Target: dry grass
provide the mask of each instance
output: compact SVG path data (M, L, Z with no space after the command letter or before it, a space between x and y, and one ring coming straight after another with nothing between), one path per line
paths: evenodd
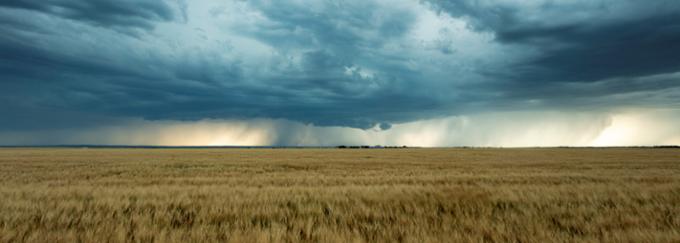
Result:
M601 241L612 242L680 242L680 149L408 149L400 150L270 149L206 149L184 150L122 149L0 149L0 242L263 242L267 241L282 242L509 242Z

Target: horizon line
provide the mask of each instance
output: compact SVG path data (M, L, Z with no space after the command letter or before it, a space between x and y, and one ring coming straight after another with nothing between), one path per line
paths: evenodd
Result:
M596 148L600 149L607 148L647 148L654 149L673 148L680 149L680 145L642 145L620 146L430 146L410 146L402 145L398 146L372 145L328 145L330 146L296 145L291 146L285 145L254 145L250 146L232 145L107 145L85 144L61 144L59 145L0 145L0 148L90 148L94 149L117 148L144 149L180 149L184 148L189 149L276 149L311 149L315 148L320 149L394 149L424 148L426 149L433 148L470 149L511 149L534 148L558 148L567 149L590 148Z

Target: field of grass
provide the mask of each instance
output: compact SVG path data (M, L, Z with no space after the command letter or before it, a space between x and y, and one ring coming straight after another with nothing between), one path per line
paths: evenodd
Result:
M0 242L378 242L602 242L680 242L680 149L373 149L351 150L329 149L65 149L0 149Z

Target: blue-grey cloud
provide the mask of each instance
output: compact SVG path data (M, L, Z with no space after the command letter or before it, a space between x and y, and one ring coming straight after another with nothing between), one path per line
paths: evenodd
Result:
M435 8L448 14L468 19L472 27L480 31L488 31L494 33L498 42L526 46L537 50L541 53L523 62L514 64L511 76L520 83L539 82L588 82L617 77L636 77L680 71L680 59L674 57L680 52L680 5L675 1L662 0L649 3L628 0L620 1L537 1L530 3L518 1L484 1L433 1Z
M0 7L16 9L21 9L43 13L63 18L71 19L75 21L83 21L89 23L106 27L134 27L148 29L153 28L153 21L168 21L175 18L175 14L172 8L167 2L151 0L129 0L117 1L95 0L84 1L64 0L5 0L0 3Z
M91 126L131 119L192 121L207 119L282 119L309 124L387 130L395 124L449 116L502 111L541 110L608 110L632 107L671 107L679 105L680 41L680 4L669 0L646 3L635 1L380 1L293 1L289 2L257 1L84 1L67 0L31 1L4 1L0 3L0 90L0 130L66 129Z

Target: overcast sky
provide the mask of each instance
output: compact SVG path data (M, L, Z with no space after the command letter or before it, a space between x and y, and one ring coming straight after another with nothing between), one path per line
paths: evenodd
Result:
M451 1L383 0L275 1L243 0L220 1L206 0L3 0L0 7L0 144L135 144L158 145L310 145L375 144L429 146L576 146L680 144L680 60L680 0L463 0Z

